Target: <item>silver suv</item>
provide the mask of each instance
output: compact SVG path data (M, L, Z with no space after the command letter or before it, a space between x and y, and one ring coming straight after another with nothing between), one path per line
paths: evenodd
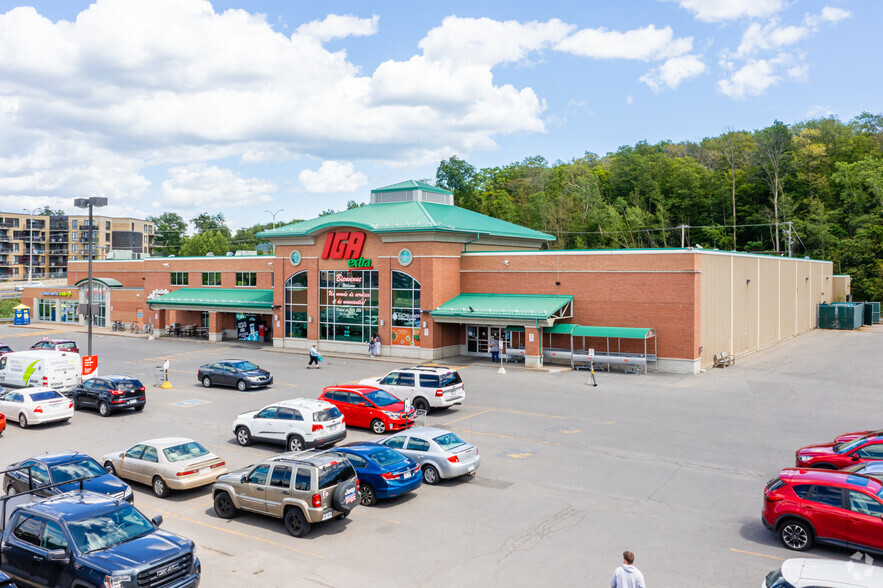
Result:
M452 406L461 404L465 398L465 387L457 371L446 367L426 366L397 369L380 378L363 379L360 383L378 387L413 405L415 409L427 411L431 408L448 408Z
M359 482L354 468L344 455L335 452L310 450L301 452L282 454L262 461L258 464L220 476L213 486L214 511L222 519L231 519L243 510L283 519L286 529L292 536L299 537L309 532L313 524L347 516L360 502Z

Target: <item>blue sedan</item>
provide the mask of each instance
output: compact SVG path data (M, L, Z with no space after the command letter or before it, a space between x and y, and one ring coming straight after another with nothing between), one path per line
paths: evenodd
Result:
M334 451L341 453L351 462L357 473L359 479L362 505L371 506L379 499L394 498L422 486L423 478L420 474L420 465L396 450L372 442L357 442L334 448Z
M45 454L10 465L9 469L19 468L14 471L6 471L2 483L7 495L12 495L34 489L38 489L35 494L39 497L47 497L80 488L79 480L83 480L82 485L83 489L106 495L133 503L133 493L129 485L107 471L90 456L76 452L62 452L64 453ZM57 486L50 488L40 488L53 484ZM30 481L27 473L30 467Z

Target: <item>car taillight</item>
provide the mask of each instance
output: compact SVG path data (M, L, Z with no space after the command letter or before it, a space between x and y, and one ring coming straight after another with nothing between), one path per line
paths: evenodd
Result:
M322 506L321 502L321 498L320 494L317 493L312 496L312 503L313 507L319 508Z
M74 407L73 402L69 402L69 406L67 407L70 409Z
M223 467L227 464L224 462L220 462L209 467L212 469L218 468L221 467Z
M419 463L415 465L414 472L415 473L419 472L421 468L421 467Z
M191 475L195 474L199 472L198 468L197 470L192 470L181 472L176 473L176 476L184 476Z
M457 455L453 455L453 456L447 458L448 461L452 463L459 463L459 459Z
M777 495L767 493L766 495L765 493L765 498L770 502L776 502L782 500L784 497Z
M37 413L43 413L43 409L42 406L38 406L34 408L34 412Z
M360 489L360 481L357 477L355 480L356 487L358 492Z
M124 394L124 391L122 390L118 390L112 389L111 391L110 389L110 394L115 396L119 396Z
M145 387L143 386L141 387L140 387L138 391L140 392L144 392L145 391Z
M435 395L437 397L443 397L443 390L439 389L437 389Z
M388 472L389 473L384 473L380 476L384 479L388 480L392 480L396 478L397 476L396 474Z
M324 429L324 425L320 424L315 424L315 422L312 426L312 430L313 432L320 431Z

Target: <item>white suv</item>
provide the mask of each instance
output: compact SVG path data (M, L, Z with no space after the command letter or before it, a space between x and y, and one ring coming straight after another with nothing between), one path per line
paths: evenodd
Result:
M232 428L238 443L243 446L249 446L254 439L285 444L288 451L299 451L309 448L330 446L346 438L346 430L342 413L331 403L315 399L299 398L273 403L260 410L243 413L237 416L233 423Z
M883 584L883 576L881 568L857 561L841 561L821 559L799 558L785 560L780 568L769 573L762 584L761 588L880 588ZM866 554L865 561L873 561Z
M465 398L465 387L457 371L446 367L417 366L419 367L397 369L380 378L371 378L363 380L359 383L375 386L384 390L413 405L415 409L427 411L431 408L447 408L451 406L461 404Z

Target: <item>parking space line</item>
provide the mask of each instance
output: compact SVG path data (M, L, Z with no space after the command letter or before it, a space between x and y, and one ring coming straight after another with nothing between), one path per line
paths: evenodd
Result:
M358 517L364 517L373 519L394 524L398 525L401 524L400 521L393 520L375 516L362 512L366 509L360 509Z
M493 409L499 412L535 417L545 418L552 419L566 419L571 417L567 416L553 415L549 414L515 410L511 409Z
M179 516L183 513L201 508L205 508L214 505L212 501L201 503L195 506L184 509L175 513L174 512L175 516Z
M494 411L496 409L486 409L486 410L470 415L459 418L442 424L441 426L448 426L454 423L471 418Z
M514 440L536 443L554 446L560 446L560 443L519 437L510 436L506 435L489 433L472 430L468 430L453 428L450 429L453 431L457 431L467 433L500 438Z
M730 551L738 553L751 555L780 561L785 561L785 558L764 554L736 549L734 548L730 548Z

